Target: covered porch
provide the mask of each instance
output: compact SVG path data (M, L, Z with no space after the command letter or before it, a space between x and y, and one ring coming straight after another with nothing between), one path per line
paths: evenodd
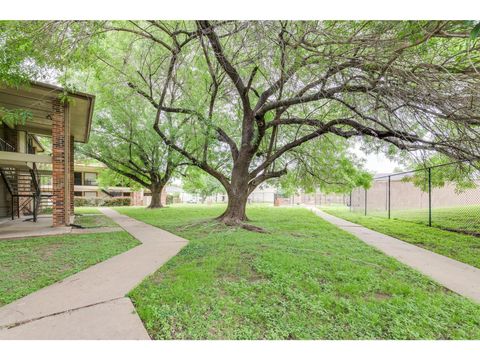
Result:
M73 170L74 156L74 142L88 142L95 96L77 92L73 93L53 85L35 82L29 86L18 88L0 86L0 119L7 112L23 111L26 115L26 121L7 122L2 120L0 132L0 215L3 219L0 223L0 237L4 234L22 233L35 226L39 229L43 227L67 227L73 222L74 206L74 174ZM50 139L51 148L47 149L38 141L38 137L46 137ZM49 204L49 216L39 215L39 210L42 204Z
M52 215L39 215L36 222L23 218L15 218L14 220L4 219L0 222L0 241L4 239L21 238L43 236L59 235L71 232L71 226L60 226L52 227Z

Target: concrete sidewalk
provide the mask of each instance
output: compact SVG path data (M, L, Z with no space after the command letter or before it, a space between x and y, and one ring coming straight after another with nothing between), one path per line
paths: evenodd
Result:
M143 243L139 246L80 272L65 279L0 308L0 339L145 339L149 338L129 299L124 296L146 277L175 255L187 244L187 240L155 227L122 215L111 209L102 208L101 211L112 219L133 236Z
M314 207L309 206L308 208L325 220L346 231L354 235L366 243L376 248L386 254L413 268L426 275L438 283L449 289L474 301L480 304L480 269L405 242L369 229L357 224L344 220L323 212Z

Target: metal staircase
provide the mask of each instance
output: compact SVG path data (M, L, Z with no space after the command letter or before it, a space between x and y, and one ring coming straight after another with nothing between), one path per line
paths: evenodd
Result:
M5 184L10 196L10 209L12 221L15 217L28 216L32 216L33 221L37 222L37 217L40 211L46 207L51 207L51 200L52 196L51 189L41 185L44 174L39 173L35 163L27 162L19 164L0 165L0 174ZM0 138L0 151L15 152L16 148L4 140ZM27 153L34 154L35 152L32 147L32 138L29 134L27 145Z
M34 163L32 168L26 167L4 167L0 168L0 174L5 183L11 198L11 215L13 220L16 215L19 219L22 215L27 216L32 215L34 221L36 221L40 205L41 192L38 182L38 177L35 165Z

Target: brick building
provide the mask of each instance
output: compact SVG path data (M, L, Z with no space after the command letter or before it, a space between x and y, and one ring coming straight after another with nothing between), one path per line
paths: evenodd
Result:
M2 178L0 182L0 217L8 217L13 219L30 213L35 221L41 201L49 201L52 205L52 226L69 226L73 218L74 196L74 142L88 142L95 96L77 92L71 93L62 88L48 84L34 82L30 86L15 88L0 86L0 118L3 122L0 126L0 174ZM51 136L52 155L43 155L44 151L36 136ZM5 114L25 113L24 120L6 121ZM42 186L41 176L51 176L51 187L47 191Z

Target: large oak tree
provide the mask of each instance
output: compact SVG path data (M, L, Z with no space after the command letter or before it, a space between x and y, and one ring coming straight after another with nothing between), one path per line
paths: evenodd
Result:
M245 207L248 195L262 182L283 176L306 161L305 149L313 144L336 143L359 137L366 143L386 151L433 151L458 159L475 160L479 158L480 90L478 40L469 40L472 24L467 22L439 21L290 21L194 21L111 21L95 23L91 26L75 22L53 22L42 27L55 34L52 39L75 39L68 44L78 44L83 39L98 39L90 53L96 61L110 67L116 74L119 86L128 87L156 110L153 128L165 144L180 154L191 163L217 179L224 187L228 195L228 207L220 219L231 225L246 221ZM334 152L328 159L319 159L335 168L338 154ZM188 144L180 140L179 134L188 135ZM340 158L344 158L343 147L339 146ZM319 160L318 156L307 160L314 162Z

